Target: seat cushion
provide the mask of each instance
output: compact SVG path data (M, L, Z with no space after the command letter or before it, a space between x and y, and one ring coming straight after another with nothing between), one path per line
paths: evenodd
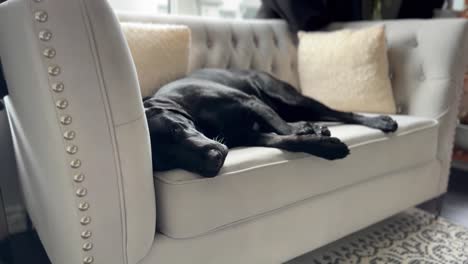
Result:
M172 238L188 238L197 236L257 217L263 214L286 207L302 200L307 199L376 177L381 177L386 174L411 168L435 160L438 131L438 122L432 119L407 116L393 116L400 125L396 133L386 135L377 130L357 125L330 125L331 134L341 139L350 146L351 154L343 160L329 161L303 153L293 153L274 148L256 147L237 148L230 150L220 174L214 178L207 178L182 170L176 170L155 173L155 182L158 217L158 231Z

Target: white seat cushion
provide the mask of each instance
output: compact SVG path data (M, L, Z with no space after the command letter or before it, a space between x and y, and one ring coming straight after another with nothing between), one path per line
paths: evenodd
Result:
M220 174L214 178L207 178L182 170L175 170L155 173L158 217L157 221L159 232L173 238L188 238L204 234L281 208L312 197L376 177L423 164L436 159L438 128L437 121L425 118L405 116L393 116L399 124L399 130L393 134L386 135L377 130L357 125L336 125L330 127L332 135L341 139L350 146L351 154L343 160L329 161L303 153L293 153L273 148L258 147L238 148L230 150Z

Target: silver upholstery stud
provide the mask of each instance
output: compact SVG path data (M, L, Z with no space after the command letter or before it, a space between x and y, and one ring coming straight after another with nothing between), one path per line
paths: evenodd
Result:
M73 155L77 153L78 151L78 147L75 145L70 145L66 147L66 152L69 154Z
M92 264L94 262L94 258L92 256L88 256L84 258L83 261L84 264Z
M60 117L60 120L61 124L66 125L70 125L72 122L72 117L69 115L64 115Z
M81 202L80 204L79 202L78 209L81 211L86 211L88 210L90 206L88 202Z
M34 17L36 21L43 23L47 21L48 17L48 16L47 12L41 10L34 12Z
M61 72L61 68L57 65L52 65L48 67L48 71L49 75L54 76L58 76Z
M73 140L76 136L76 132L72 130L68 130L66 131L65 131L63 135L64 139L69 140Z
M89 216L85 216L81 218L80 221L81 225L85 225L83 226L90 224L91 222L91 217Z
M76 183L80 183L84 181L85 179L85 175L83 173L79 173L73 176L73 179Z
M84 251L88 251L92 250L93 246L94 245L90 242L86 242L88 243L84 243L82 247Z
M43 50L43 56L50 59L55 57L56 53L56 50L53 48L48 47Z
M57 93L59 93L63 91L64 89L65 88L63 83L61 82L59 82L52 85L52 90Z
M56 102L56 106L58 109L62 109L62 110L67 108L69 104L67 100L65 99L61 99L57 101Z
M45 41L50 41L52 38L52 34L49 30L45 29L39 32L39 36L38 34L40 40Z
M81 167L82 163L80 159L75 159L71 161L70 164L71 167L76 169L77 168Z
M87 189L85 188L78 188L76 191L76 195L79 197L85 197L87 194Z
M92 232L88 230L83 231L81 234L81 236L83 239L87 239L91 237L92 236Z

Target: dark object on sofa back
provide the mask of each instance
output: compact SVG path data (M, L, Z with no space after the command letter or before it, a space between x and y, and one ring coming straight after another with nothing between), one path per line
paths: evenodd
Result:
M257 14L257 18L281 18L286 20L294 32L301 30L308 31L318 30L333 22L339 21L344 22L349 21L366 20L370 19L373 11L374 1L370 0L262 0L262 4ZM387 19L404 18L429 18L433 17L433 10L443 6L444 0L400 0L389 4L401 6L388 6L388 3L382 3L383 12L398 9L399 7L399 12L389 12L394 13L393 17L386 17Z

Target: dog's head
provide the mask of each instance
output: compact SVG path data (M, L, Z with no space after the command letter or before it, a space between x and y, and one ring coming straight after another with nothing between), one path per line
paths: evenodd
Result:
M191 116L180 107L171 102L148 100L144 104L151 140L153 165L156 170L166 170L180 168L200 174L206 177L212 177L216 176L223 165L228 151L226 146L218 142L208 138L196 128Z

